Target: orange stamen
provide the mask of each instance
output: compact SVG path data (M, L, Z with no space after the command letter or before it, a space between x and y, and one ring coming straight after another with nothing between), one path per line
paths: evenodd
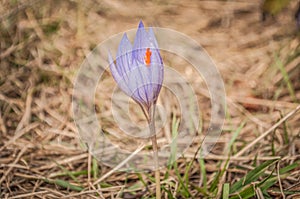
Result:
M152 53L149 47L148 49L147 47L144 59L145 61L146 66L150 66L151 61L151 57Z

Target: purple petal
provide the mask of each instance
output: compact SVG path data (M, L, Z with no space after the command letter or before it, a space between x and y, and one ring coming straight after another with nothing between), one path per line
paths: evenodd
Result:
M117 69L119 67L121 67L115 65L110 52L108 54L109 65L111 73L114 79L118 85L120 89L128 95L131 96L132 94L132 92L129 87L127 82L124 77L124 74L120 73Z
M156 48L158 49L158 45L153 31L152 27L149 27L149 29L148 36L150 41L151 47Z
M128 39L125 33L121 41L118 49L116 61L116 66L113 62L111 55L109 54L110 67L112 74L118 85L124 92L135 100L135 101L148 107L150 107L154 101L156 101L160 91L163 80L163 72L164 74L162 58L159 51L157 42L152 28L149 28L149 32L146 31L142 21L140 21L139 25L134 42L133 47ZM145 65L145 57L147 48L151 49L150 65Z
M150 44L149 37L148 39L148 34L145 29L142 22L140 22L139 28L138 28L134 42L133 47L133 58L138 60L141 64L144 64L144 58L146 50L146 49L151 47Z
M119 46L116 59L116 63L118 67L117 71L118 70L120 74L125 74L126 72L130 70L131 65L132 61L132 46L128 38L126 33L124 34Z
M141 19L138 26L138 28L144 28L144 25Z
M157 41L154 34L153 30L151 27L149 28L148 37L150 42L150 46L152 53L151 59L151 63L159 64L163 64L162 60L158 47Z

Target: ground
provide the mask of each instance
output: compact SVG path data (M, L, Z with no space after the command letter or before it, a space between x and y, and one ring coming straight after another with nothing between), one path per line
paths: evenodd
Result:
M225 84L226 96L226 116L222 133L211 154L201 158L197 150L207 130L211 112L208 92L204 81L194 75L193 70L182 61L164 56L164 61L182 73L194 87L201 113L201 127L194 142L182 157L172 164L161 169L162 191L165 198L300 198L300 113L299 109L300 87L300 46L294 14L297 9L297 1L293 1L276 16L267 16L266 20L262 22L261 1L223 1L219 0L201 1L192 0L184 1L107 1L93 0L83 1L33 0L13 1L5 0L0 2L0 137L0 198L154 198L155 190L154 173L129 173L116 171L98 161L89 154L80 139L71 106L73 89L77 73L86 56L100 43L115 34L136 28L141 19L147 25L173 29L189 36L203 47L216 65ZM134 150L139 140L128 140L122 136L117 126L111 121L110 102L111 93L116 85L108 70L102 80L103 84L97 88L95 108L103 129L114 138L116 143ZM162 91L159 102L164 105L170 116L158 140L160 144L170 137L175 125L171 117L179 113L176 101L167 91ZM136 121L142 120L138 111L132 119ZM134 112L136 106L131 102L130 109Z

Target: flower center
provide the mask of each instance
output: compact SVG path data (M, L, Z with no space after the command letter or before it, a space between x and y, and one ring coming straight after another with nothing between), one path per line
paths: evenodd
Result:
M146 66L150 66L151 61L151 57L152 53L149 47L148 49L147 47L146 52L144 58L144 59Z

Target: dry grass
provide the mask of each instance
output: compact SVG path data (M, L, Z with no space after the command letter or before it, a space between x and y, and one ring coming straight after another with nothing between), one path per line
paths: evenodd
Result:
M102 1L92 0L82 3L75 1L13 1L5 0L0 2L0 139L0 198L126 198L153 197L155 185L149 174L134 174L114 172L109 168L95 161L84 149L78 138L77 130L72 118L71 107L73 82L79 66L91 49L111 35L135 27L141 18L146 24L170 28L180 31L192 37L206 49L220 70L226 86L227 98L227 115L222 135L212 154L204 158L205 172L201 171L201 160L191 161L199 144L195 144L184 156L177 161L177 168L163 170L161 174L168 172L170 176L163 180L163 186L177 198L184 198L181 194L180 178L186 171L186 165L191 164L191 168L188 173L189 191L195 198L220 196L223 184L227 182L232 184L240 179L247 173L268 160L279 159L274 165L267 168L266 174L274 173L279 179L267 192L273 197L299 198L300 181L300 122L299 101L300 95L299 38L296 34L292 13L297 2L293 1L290 6L279 15L264 22L260 20L260 1L189 1L185 3L177 1L172 2L156 1L151 2L135 1ZM210 108L207 104L209 99L205 85L196 91L202 111L204 130L209 120ZM283 176L277 175L279 169L297 162L296 167ZM162 101L172 111L176 113L175 101ZM98 108L105 114L110 108L105 100ZM182 71L192 82L197 82L188 68ZM107 79L107 90L114 87L112 79L109 75ZM229 151L228 146L235 132L238 135ZM108 128L115 129L108 119L104 125ZM110 99L105 91L100 99ZM215 178L217 180L216 189L212 189ZM217 173L224 169L223 174L216 178ZM165 138L160 138L161 143L169 137L167 133ZM170 127L166 127L164 132L170 132ZM257 197L262 194L256 189ZM287 88L288 84L292 85L292 90ZM236 131L244 122L242 129Z

